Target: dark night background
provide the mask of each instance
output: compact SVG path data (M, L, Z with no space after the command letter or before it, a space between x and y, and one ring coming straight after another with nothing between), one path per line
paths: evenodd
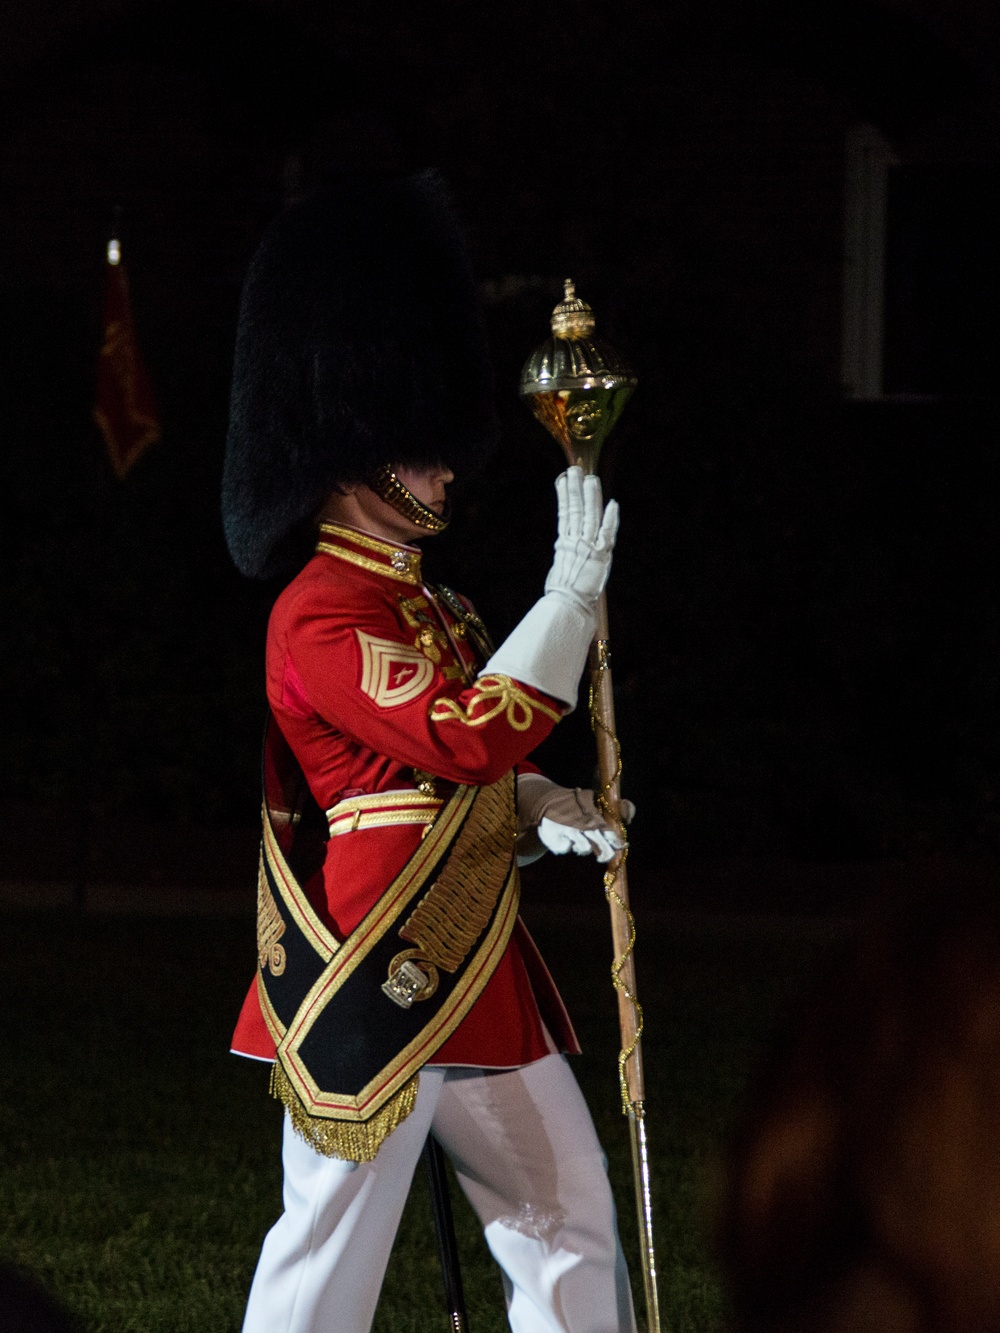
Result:
M91 811L89 874L96 879L253 883L264 624L276 588L244 583L227 560L217 510L237 302L244 268L269 217L331 167L441 167L469 224L494 344L504 449L458 503L454 526L428 549L431 574L469 593L500 637L535 599L548 565L558 453L516 400L517 376L569 274L640 375L640 387L606 453L605 475L625 514L610 596L626 792L639 804L633 863L637 896L708 902L714 875L768 900L768 882L817 884L816 867L995 856L1000 848L996 495L998 466L996 365L998 190L997 9L976 0L897 0L893 3L536 5L259 3L6 3L0 62L0 264L3 472L0 488L0 720L5 743L0 788L9 843L4 877L71 880L82 812ZM160 400L165 435L122 484L113 480L90 416L99 343L104 249L114 205L120 205L138 332ZM846 384L845 201L859 125L881 148L886 195L880 283L854 309L882 311L877 384ZM593 746L581 711L546 744L542 762L562 782L590 782Z

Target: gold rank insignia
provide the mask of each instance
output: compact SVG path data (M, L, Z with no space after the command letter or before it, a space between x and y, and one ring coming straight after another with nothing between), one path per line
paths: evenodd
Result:
M361 649L362 663L361 690L380 707L387 708L397 707L417 699L428 687L434 678L434 664L418 649L396 641L380 639L359 629L355 632Z

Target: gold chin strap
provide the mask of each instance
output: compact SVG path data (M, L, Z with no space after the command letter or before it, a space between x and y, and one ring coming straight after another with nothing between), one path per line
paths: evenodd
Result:
M404 517L418 526L432 533L438 533L446 529L450 516L446 508L445 516L440 516L418 499L399 479L390 465L386 464L378 470L371 484L374 491Z

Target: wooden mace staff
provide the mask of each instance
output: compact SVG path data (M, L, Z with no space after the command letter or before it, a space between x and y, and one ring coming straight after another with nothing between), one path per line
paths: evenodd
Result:
M630 908L626 873L627 839L620 806L621 753L615 727L607 600L602 592L597 607L597 622L590 655L590 717L596 740L600 786L597 801L606 818L621 834L624 848L610 862L603 878L610 910L614 953L611 976L617 993L621 1040L619 1079L623 1110L629 1122L647 1316L647 1333L661 1333L654 1246L642 1052L643 1017L637 994L634 960L635 924ZM595 322L591 307L576 297L573 281L566 279L564 299L554 309L551 321L552 336L531 354L521 375L520 393L529 399L534 414L561 446L570 463L581 466L586 474L596 473L601 449L638 381L613 348L592 338Z

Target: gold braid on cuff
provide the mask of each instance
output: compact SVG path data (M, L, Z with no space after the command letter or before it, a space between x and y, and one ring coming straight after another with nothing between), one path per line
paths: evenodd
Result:
M378 469L371 483L372 488L379 497L388 503L399 513L413 523L433 533L441 532L447 526L450 516L446 508L444 516L439 515L423 503L400 481L392 467L387 464Z

